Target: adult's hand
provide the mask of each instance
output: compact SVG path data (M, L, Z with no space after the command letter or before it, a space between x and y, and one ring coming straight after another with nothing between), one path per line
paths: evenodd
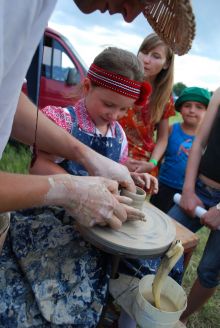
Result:
M85 166L85 167L91 176L100 176L105 177L109 179L116 180L122 187L127 189L132 192L135 192L136 189L134 183L132 179L129 171L127 167L107 158L93 151L92 152L89 157L86 161L82 161L83 166Z
M60 205L67 209L68 212L81 224L85 226L90 227L96 224L104 225L108 225L114 229L121 228L122 222L126 221L127 217L126 209L117 200L114 195L118 193L118 182L99 177L83 177L73 176L66 174L61 175L54 175L49 178L50 188L45 198L45 204L51 204Z
M194 191L184 191L183 189L183 191L180 202L180 206L187 214L193 218L194 216L195 218L195 210L196 206L199 206L204 207L204 205L198 196L196 195Z
M126 211L127 215L127 220L140 220L144 219L145 215L142 211L133 207L132 208L132 204L133 200L130 198L124 196L116 195L115 196L115 197L123 206Z
M220 226L220 212L215 206L213 207L212 207L202 216L200 220L201 224L205 225L206 226L212 230L217 230Z

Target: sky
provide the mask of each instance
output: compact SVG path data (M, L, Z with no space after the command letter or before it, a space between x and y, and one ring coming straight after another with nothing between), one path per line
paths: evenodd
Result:
M73 0L58 0L56 7L49 21L49 26L66 36L89 67L95 56L108 46L116 46L136 53L142 41L152 30L147 21L141 13L132 23L128 23L124 22L123 17L119 14L111 16L107 13L102 14L98 11L88 15L82 14L75 4ZM193 9L196 20L196 35L191 49L185 56L175 56L175 64L174 83L181 82L188 86L197 86L206 88L213 92L220 84L220 21L219 17L220 9L220 0L192 0Z

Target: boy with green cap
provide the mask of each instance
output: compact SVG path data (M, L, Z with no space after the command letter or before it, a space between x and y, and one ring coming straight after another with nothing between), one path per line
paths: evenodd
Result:
M181 113L183 121L182 123L176 123L170 127L170 133L168 143L163 162L160 168L159 175L159 193L151 197L151 203L166 213L167 213L174 204L173 199L174 194L182 191L188 157L197 130L204 117L211 95L208 90L197 87L188 87L190 88L185 88L175 103L175 109Z

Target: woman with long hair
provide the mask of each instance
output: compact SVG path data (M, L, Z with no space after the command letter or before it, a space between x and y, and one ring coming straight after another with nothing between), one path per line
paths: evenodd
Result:
M174 69L174 53L154 32L144 39L138 51L138 57L144 66L145 80L151 84L152 88L152 93L145 105L141 108L136 106L130 109L120 122L124 129L128 140L129 148L129 158L125 164L131 171L142 172L157 172L157 166L162 157L167 145L168 137L168 121L169 117L175 115L172 93Z

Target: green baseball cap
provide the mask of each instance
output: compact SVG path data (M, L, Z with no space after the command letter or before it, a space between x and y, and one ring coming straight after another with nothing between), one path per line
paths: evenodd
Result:
M209 103L211 96L210 92L206 89L198 87L188 87L184 89L178 98L175 103L175 108L178 112L179 111L181 106L184 102L191 101L199 102L203 104L207 107Z

